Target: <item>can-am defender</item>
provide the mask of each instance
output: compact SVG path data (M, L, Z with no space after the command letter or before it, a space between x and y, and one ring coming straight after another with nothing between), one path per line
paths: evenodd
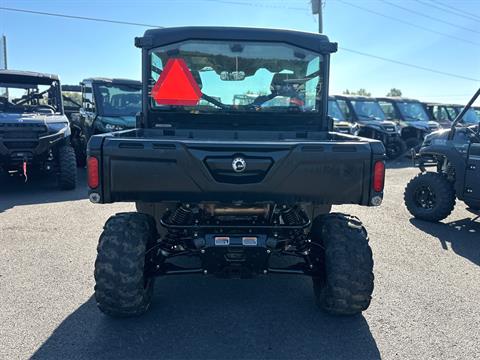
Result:
M440 125L435 121L430 120L430 118L425 107L420 101L401 97L379 97L377 100L382 108L388 119L397 122L402 140L406 143L407 152L413 150L418 151L426 135L432 132L440 129Z
M425 105L429 113L442 127L446 128L450 128L453 122L458 115L462 110L464 106L455 104L445 104L431 103L427 103L423 105ZM473 107L468 109L462 118L458 121L457 125L467 126L477 125L480 121L480 111L478 111Z
M32 171L52 173L57 175L59 187L66 190L74 189L76 185L76 168L74 152L69 143L70 131L69 122L64 113L59 78L55 75L32 72L9 70L0 70L0 169L11 174L17 173L24 176L26 181Z
M480 88L475 95L467 105L457 116L450 129L438 131L427 136L424 141L418 156L418 163L421 173L410 181L406 188L404 197L406 206L410 213L417 218L429 221L439 221L445 218L453 211L456 197L462 201L472 210L478 212L480 208L480 124L458 127L457 125L469 110L471 105L480 94ZM434 168L436 172L426 172L429 167Z
M333 96L329 96L328 105L328 116L333 119L333 127L334 131L346 134L357 135L359 130L359 126L355 123L346 120L345 116L341 110L336 100Z
M78 113L79 113L81 106L82 100L82 96L81 87L78 85L63 85L61 86L64 111L65 114L70 121L71 126L72 115ZM73 128L72 131L73 134Z
M357 314L369 306L373 289L373 261L366 230L355 216L329 212L333 204L381 205L383 195L385 150L381 142L333 132L327 116L329 67L330 56L338 47L323 35L284 30L216 27L184 27L149 30L134 43L142 49L143 77L143 108L134 130L93 136L89 142L88 173L89 197L94 204L135 200L138 212L120 213L108 219L100 239L95 267L95 295L99 309L112 316L137 316L146 311L152 299L154 277L185 274L210 274L218 276L247 278L258 274L304 274L312 277L316 302L322 308L334 314ZM235 95L258 94L245 104L233 104ZM194 259L195 263L178 262L181 258ZM278 97L289 99L279 103L272 101Z
M405 152L406 148L405 144L399 136L395 123L387 120L385 115L376 100L370 97L350 95L334 95L337 102L346 119L351 122L356 124L359 128L356 135L382 141L386 149L386 154L389 159L394 159L399 157Z
M84 79L80 84L81 90L81 107L77 113L72 114L72 142L77 158L77 162L79 166L85 166L87 143L92 135L135 128L136 115L141 109L141 82L127 79L93 78Z

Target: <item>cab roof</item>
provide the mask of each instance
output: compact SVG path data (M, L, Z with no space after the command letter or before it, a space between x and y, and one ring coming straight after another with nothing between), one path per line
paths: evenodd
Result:
M405 97L376 97L377 100L387 101L398 102L420 102L419 100Z
M139 37L135 38L135 46L140 48L149 49L189 40L209 40L252 41L281 42L286 43L319 53L332 53L337 51L337 43L330 42L327 36L318 33L304 32L281 29L256 28L238 27L213 27L189 26L187 27L178 27L151 29L146 31L143 37Z
M357 101L377 101L376 98L372 97L356 95L344 94L340 95L333 95L334 98L339 99L343 99Z
M37 84L48 85L52 83L52 81L58 81L59 79L57 75L44 73L34 72L29 71L11 70L0 70L0 81L4 83L15 83L19 82L31 84Z
M99 83L114 84L121 84L136 85L141 86L141 82L137 80L118 78L112 78L96 77L92 77L90 78L84 79L81 83L89 82L97 84Z

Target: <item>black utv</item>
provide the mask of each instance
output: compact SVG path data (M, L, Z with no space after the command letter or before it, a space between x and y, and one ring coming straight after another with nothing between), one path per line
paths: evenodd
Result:
M89 78L84 80L80 84L81 96L79 112L74 112L71 117L72 125L72 142L77 158L77 162L79 166L85 166L87 143L92 135L135 128L136 124L136 114L141 110L141 82L127 79Z
M72 122L71 122L73 114L79 113L81 107L82 99L81 87L78 85L62 85L61 88L62 92L62 96L64 108L64 112L67 117L70 121L72 126Z
M387 117L387 119L395 121L399 128L399 132L402 139L405 142L407 150L411 151L412 149L418 151L426 135L440 129L440 125L435 121L430 120L430 118L425 107L420 101L401 97L381 97L377 99Z
M51 173L57 176L59 187L65 190L74 189L76 185L76 172L75 155L70 143L70 131L69 122L64 112L59 78L55 75L32 72L9 70L0 70L0 169L9 174L19 174L25 177L25 182L32 173Z
M429 103L422 103L426 110L430 120L436 121L443 128L450 128L452 123L454 120L457 114L455 110L447 108L446 104L427 102Z
M368 308L373 290L373 261L366 231L359 219L350 215L330 212L332 204L380 205L383 197L385 148L379 141L333 132L327 116L329 67L330 54L338 49L325 35L284 30L216 27L183 27L149 30L134 42L142 51L143 74L142 111L134 130L92 136L88 146L88 172L89 198L94 203L136 202L137 212L119 213L108 220L100 237L95 268L95 295L98 306L104 313L114 316L140 315L150 306L155 276L200 274L231 278L248 278L256 275L277 274L297 274L311 276L316 302L322 308L334 314L356 314Z
M395 159L405 153L406 149L405 144L399 136L397 127L394 122L387 120L385 115L377 101L373 98L363 96L347 95L335 95L334 97L338 104L346 119L352 123L357 124L358 128L355 135L379 140L383 143L386 149L386 154L389 159Z
M429 221L439 221L447 217L454 209L456 197L462 201L473 211L480 211L480 124L458 127L457 125L469 110L471 105L480 94L480 88L467 106L458 114L450 129L443 130L427 135L419 152L418 163L421 173L409 182L406 188L404 197L406 206L410 213L417 218ZM432 168L436 171L427 171L427 168Z
M427 103L426 107L429 114L434 116L434 119L442 125L442 127L449 128L455 119L458 115L462 111L464 106L456 104L449 104ZM458 122L457 125L468 126L477 125L480 121L480 114L476 113L475 108L469 108Z
M333 96L329 96L328 105L328 116L332 119L333 123L333 127L334 131L342 133L347 134L357 135L359 130L358 124L347 121L336 100Z

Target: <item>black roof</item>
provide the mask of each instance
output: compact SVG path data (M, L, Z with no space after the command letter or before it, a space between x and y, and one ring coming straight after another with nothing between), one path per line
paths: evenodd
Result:
M61 88L62 91L73 92L81 92L81 88L80 85L62 85Z
M139 37L135 38L135 46L148 49L188 40L218 40L251 41L283 42L309 50L322 53L331 53L337 51L337 44L330 42L327 36L316 33L304 32L289 30L260 28L226 27L206 27L193 26L189 27L178 27L151 29L146 31L143 37Z
M141 82L137 80L118 78L111 78L95 77L91 77L93 78L88 78L83 80L82 83L84 82L101 83L118 84L122 84L135 85L141 86Z
M394 102L420 102L419 100L410 98L402 97L376 97L377 100L387 101Z
M44 73L33 72L29 71L11 70L0 70L0 81L4 83L14 83L21 82L19 83L38 84L49 85L54 81L58 81L59 79L57 75Z
M347 100L360 101L377 101L377 99L373 97L363 96L357 95L343 94L341 95L333 95L334 98L339 99Z

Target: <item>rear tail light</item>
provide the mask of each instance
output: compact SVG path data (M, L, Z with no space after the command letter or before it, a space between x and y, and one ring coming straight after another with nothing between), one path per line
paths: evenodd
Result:
M382 161L377 161L374 166L373 177L373 187L374 191L378 192L382 192L384 188L385 170L385 163Z
M97 158L92 156L90 156L87 161L87 178L88 186L92 189L96 189L99 185L99 163Z

